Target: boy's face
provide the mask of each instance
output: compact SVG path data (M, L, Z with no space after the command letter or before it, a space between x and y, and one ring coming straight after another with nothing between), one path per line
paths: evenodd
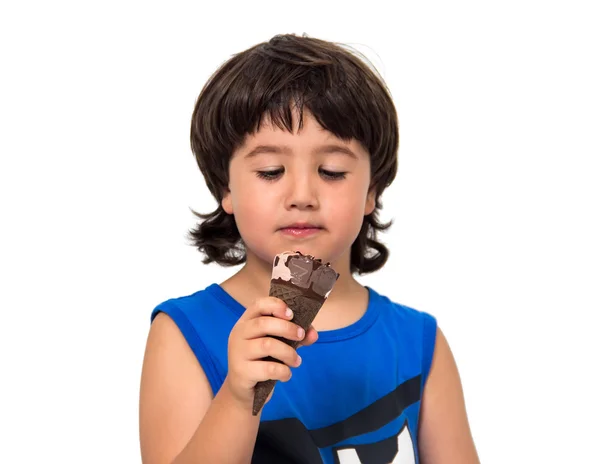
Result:
M370 157L358 141L344 142L322 128L309 112L305 112L303 130L290 133L266 121L257 133L247 137L243 145L233 153L229 172L230 178L229 191L225 193L222 204L225 211L233 215L247 251L249 263L255 256L270 264L276 254L289 250L302 252L332 263L349 263L350 248L361 228L364 216L373 212L375 205L374 193L368 191L370 182Z

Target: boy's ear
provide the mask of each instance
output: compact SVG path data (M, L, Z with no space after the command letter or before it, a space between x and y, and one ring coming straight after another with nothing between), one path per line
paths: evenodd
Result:
M376 204L376 196L375 189L371 189L368 194L365 205L365 210L364 215L366 216L372 214L375 208Z
M221 201L221 205L224 211L228 214L233 214L233 210L231 197L231 193L229 189L227 189L224 193Z

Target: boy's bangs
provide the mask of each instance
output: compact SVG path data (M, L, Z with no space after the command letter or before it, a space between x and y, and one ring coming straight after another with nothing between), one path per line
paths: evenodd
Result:
M340 76L339 69L335 74L326 66L313 67L284 64L268 60L261 65L238 74L223 102L222 115L230 139L240 141L248 134L253 134L266 124L272 124L280 129L293 133L303 127L303 112L308 111L323 128L343 140L355 139L362 143L368 151L372 150L374 126L379 123L372 100L370 104L364 88L349 84L351 80L345 75ZM371 119L364 117L371 113Z

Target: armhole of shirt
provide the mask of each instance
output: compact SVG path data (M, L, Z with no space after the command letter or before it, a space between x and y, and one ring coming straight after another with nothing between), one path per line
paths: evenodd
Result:
M151 323L158 313L162 312L168 315L174 321L192 350L205 373L213 391L213 397L217 394L221 384L217 370L211 358L207 349L194 327L185 313L176 306L168 302L165 302L156 307L153 311L151 317Z
M436 342L437 328L437 321L433 316L423 312L424 323L423 324L423 340L422 355L421 378L421 396L423 393L425 384L427 380L430 371Z

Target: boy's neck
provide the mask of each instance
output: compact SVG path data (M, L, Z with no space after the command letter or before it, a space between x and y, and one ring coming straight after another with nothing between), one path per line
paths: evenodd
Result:
M313 324L317 330L331 330L349 325L362 317L368 304L368 290L357 281L350 272L349 255L346 260L343 259L336 263L332 263L332 266L340 275L322 310L318 314ZM248 260L242 269L220 285L220 286L246 308L257 298L264 297L269 295L272 265L264 262L254 257L248 256Z

